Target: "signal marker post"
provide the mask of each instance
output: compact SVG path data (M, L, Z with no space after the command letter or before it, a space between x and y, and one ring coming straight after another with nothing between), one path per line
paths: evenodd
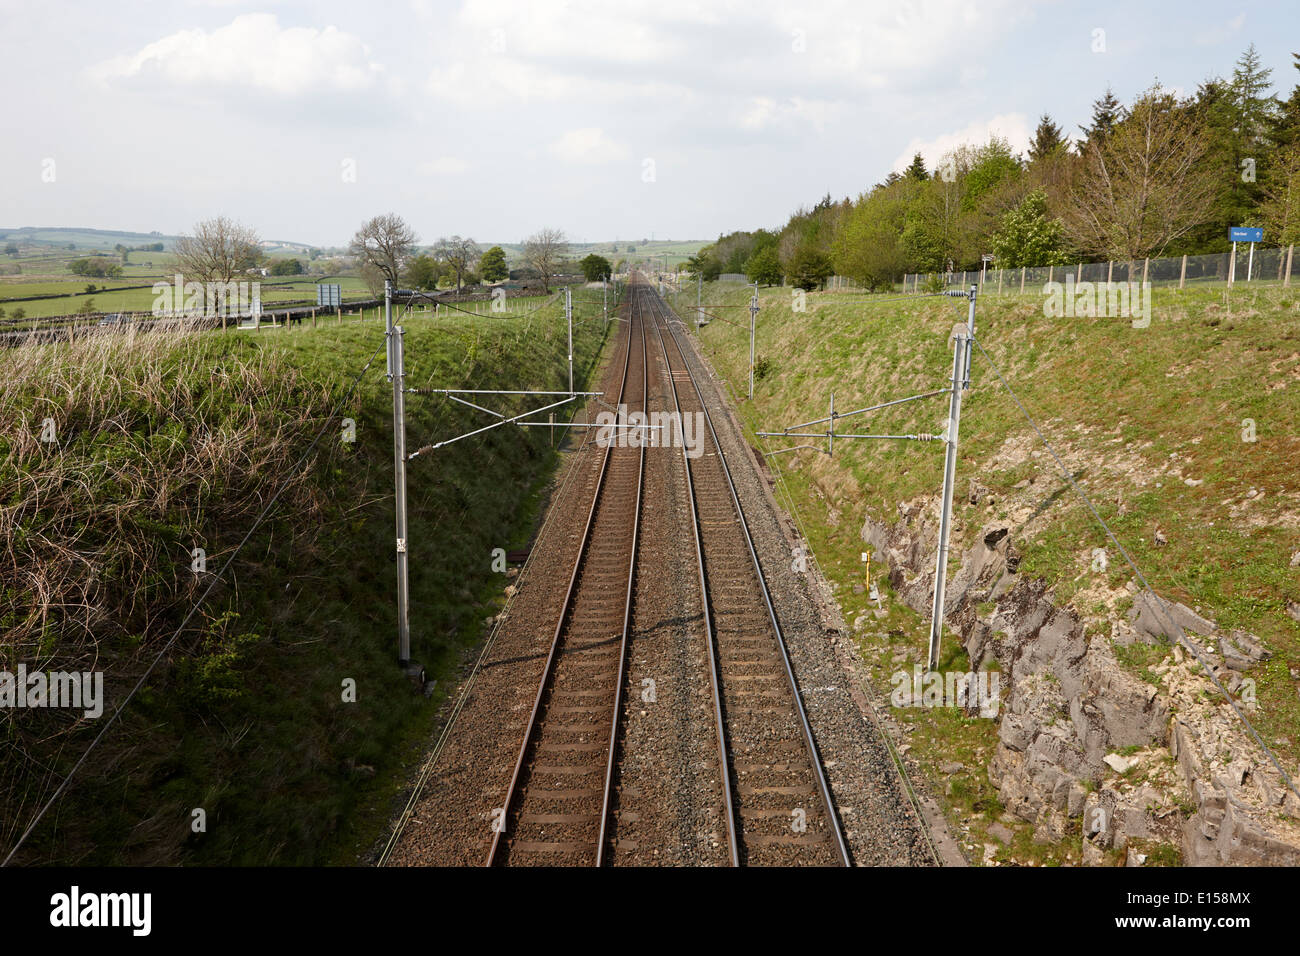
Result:
M756 317L759 309L758 300L758 283L754 282L754 290L749 309L751 318L750 329L749 394L749 399L753 400L754 390L755 342L755 333Z
M697 266L697 299L696 324L697 334L700 328L702 313L702 269Z

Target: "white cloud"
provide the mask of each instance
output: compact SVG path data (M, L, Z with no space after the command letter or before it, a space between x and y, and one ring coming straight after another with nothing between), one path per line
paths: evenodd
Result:
M211 31L200 29L182 30L156 40L134 54L112 58L91 68L92 74L105 81L155 81L168 86L182 85L212 89L250 89L283 96L308 94L362 92L376 89L383 77L383 67L371 60L369 48L359 39L334 27L281 27L274 14L256 13L239 15L229 24Z
M470 34L480 37L480 46L494 46L499 52L538 57L580 58L626 64L663 62L685 51L681 39L667 28L718 22L716 16L702 9L704 5L692 0L625 0L614 5L605 0L466 0L459 14L459 22Z
M975 121L953 132L945 133L927 140L914 137L898 155L891 166L894 171L901 172L909 165L915 153L920 152L925 160L927 167L933 170L944 154L961 145L983 146L995 135L1008 141L1013 153L1026 151L1033 136L1029 120L1022 112L997 115L986 121Z
M809 127L821 133L842 111L838 104L795 96L779 100L769 97L751 97L740 109L735 122L742 129L758 132L774 129L784 132L797 132Z
M458 175L468 170L470 165L466 160L457 157L443 156L422 163L417 167L420 172L427 175L440 176Z
M548 151L554 156L571 163L589 165L601 164L628 158L629 152L627 147L613 141L598 126L567 130L558 140L548 145Z

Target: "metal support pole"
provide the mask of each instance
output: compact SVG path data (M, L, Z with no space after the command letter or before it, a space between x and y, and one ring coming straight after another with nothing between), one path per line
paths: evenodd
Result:
M699 330L702 313L702 269L697 269L697 301L696 324L697 334Z
M948 542L950 530L962 395L963 369L969 354L969 336L958 333L955 337L951 395L947 439L941 516L937 551L935 585L930 632L927 670L934 671L938 665L943 622L947 559L949 548ZM972 322L974 299L972 294Z
M608 294L607 277L602 277L602 288L603 310L604 318L607 325L608 322Z
M749 384L749 399L752 400L754 393L755 340L756 317L758 310L758 285L756 281L755 290L751 302L749 311L751 316L750 341Z
M967 335L964 364L963 382L962 387L969 389L972 352L975 333L975 317L977 294L977 287L973 284L970 289L969 300Z
M399 325L389 332L389 351L392 367L394 422L396 541L398 617L398 664L406 668L410 663L409 599L408 582L407 539L406 446L404 408L404 392L403 331Z
M565 310L568 329L568 360L569 382L569 393L574 394L573 351L572 318L572 312L571 289L566 286L565 295Z
M1233 241L1229 268L1228 283L1229 286L1234 285L1235 279L1236 255L1237 243Z
M392 350L393 332L393 327L391 309L393 288L391 280L385 279L384 304L385 327L388 344L386 351L386 376L390 382L393 376Z
M1248 269L1247 278L1247 283L1251 280L1253 272L1253 252L1255 243L1249 243Z

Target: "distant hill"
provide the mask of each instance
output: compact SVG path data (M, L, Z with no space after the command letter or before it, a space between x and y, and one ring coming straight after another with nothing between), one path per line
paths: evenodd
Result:
M178 237L165 235L157 231L148 233L116 230L105 230L76 227L32 227L6 228L0 227L0 242L11 242L34 245L48 245L54 247L65 247L71 242L79 248L110 248L118 243L131 246L163 242L165 249L170 250Z
M165 250L171 251L179 236L153 232L148 233L75 227L30 227L0 228L0 242L13 242L25 245L47 245L53 248L66 248L71 242L79 249L109 249L118 244L133 246L162 242ZM650 258L667 254L671 265L694 254L714 240L659 240L645 241L621 239L589 242L570 242L570 254L578 258L594 252L614 260L631 256ZM342 251L342 247L326 247L290 240L263 240L263 248L270 253L304 254L314 247L328 253ZM501 246L511 261L522 259L523 242L478 242L479 249L485 250L495 245ZM432 247L433 240L421 244L423 248ZM635 247L635 252L629 252L629 247Z

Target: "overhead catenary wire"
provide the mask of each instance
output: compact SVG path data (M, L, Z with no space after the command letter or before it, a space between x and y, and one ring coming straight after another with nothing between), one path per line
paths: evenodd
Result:
M221 567L211 578L203 592L193 604L172 635L155 656L144 673L122 699L60 784L38 812L0 864L0 867L7 866L49 810L67 789L74 777L134 697L144 685L159 663L179 638L195 613L208 597L217 582L222 579L244 547L280 497L286 485L282 485L271 497ZM351 382L346 392L325 421L308 447L288 472L297 473L312 453L342 408L351 397L363 377L387 343L386 337L385 342L377 347Z

